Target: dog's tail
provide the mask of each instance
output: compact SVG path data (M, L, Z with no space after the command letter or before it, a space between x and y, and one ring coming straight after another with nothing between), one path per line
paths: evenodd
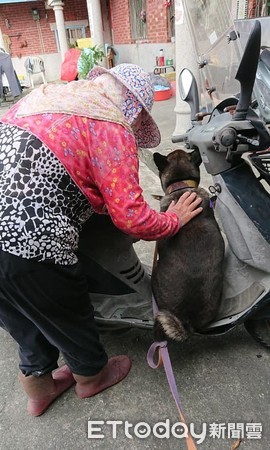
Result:
M174 315L168 311L160 311L156 316L156 321L161 327L163 332L171 339L183 342L184 341L190 336L191 332L191 330L189 330L189 327L185 327L181 321Z

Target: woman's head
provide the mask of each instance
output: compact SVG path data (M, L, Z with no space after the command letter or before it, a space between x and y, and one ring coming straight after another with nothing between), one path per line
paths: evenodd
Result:
M97 82L103 89L105 93L122 111L127 121L133 129L137 141L139 147L148 148L156 147L160 142L160 134L157 126L150 113L153 104L154 94L154 89L150 75L141 68L133 64L121 64L109 70L102 67L96 67L89 72L88 78Z

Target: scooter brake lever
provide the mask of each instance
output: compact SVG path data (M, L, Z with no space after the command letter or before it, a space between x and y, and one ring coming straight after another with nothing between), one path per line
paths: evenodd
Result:
M228 149L226 155L226 162L227 160L230 164L232 161L232 153L231 149Z
M251 139L239 134L237 136L237 141L238 139L240 143L247 144L257 147L255 146L259 146L260 143L259 142L257 139Z

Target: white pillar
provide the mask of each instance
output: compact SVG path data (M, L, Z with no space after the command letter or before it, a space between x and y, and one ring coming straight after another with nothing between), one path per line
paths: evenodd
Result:
M63 10L64 4L61 0L48 0L48 6L54 7L53 8L55 16L57 30L58 34L60 49L62 60L64 59L64 55L68 49L68 45L65 26Z
M103 27L102 20L102 16L100 0L87 0L87 5L89 20L92 43L92 44L100 46L104 49Z
M0 48L4 49L5 50L6 50L4 41L2 31L0 27Z
M181 70L186 67L192 71L198 83L198 70L197 57L194 50L192 42L192 38L188 27L187 18L185 14L183 0L175 0L175 30L176 38L175 42L176 60L176 104L175 108L176 118L176 126L173 135L178 135L183 133L191 126L190 115L190 109L188 105L180 99L178 86L178 81Z

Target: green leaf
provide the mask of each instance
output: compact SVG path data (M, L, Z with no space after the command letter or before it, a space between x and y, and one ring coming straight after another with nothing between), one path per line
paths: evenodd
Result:
M82 49L82 50L78 63L78 78L81 79L86 79L89 72L94 66L98 64L98 62L102 60L104 56L104 54L103 50L101 46L94 45L93 47L87 48Z

